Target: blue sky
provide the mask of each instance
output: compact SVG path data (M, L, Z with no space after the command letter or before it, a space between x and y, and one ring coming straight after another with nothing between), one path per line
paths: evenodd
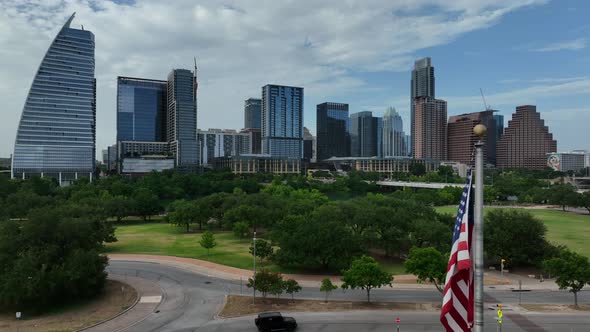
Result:
M261 86L268 83L303 86L305 90L305 125L315 132L315 105L325 101L348 102L352 112L370 110L379 116L389 105L397 108L409 129L409 90L410 72L415 58L431 56L435 67L437 97L448 101L449 116L483 109L479 88L484 90L487 103L509 118L517 105L535 104L558 141L558 150L590 149L590 107L587 101L590 94L590 23L587 19L590 2L585 0L416 0L312 1L231 0L173 1L142 0L117 2L82 0L5 0L0 3L0 75L0 96L4 102L0 109L0 157L11 153L22 107L36 69L52 39L70 14L77 11L72 27L83 25L96 35L96 75L98 83L97 151L115 141L116 75L164 79L172 68L191 68L194 55L199 61L199 104L198 127L240 129L243 125L243 100L260 95Z

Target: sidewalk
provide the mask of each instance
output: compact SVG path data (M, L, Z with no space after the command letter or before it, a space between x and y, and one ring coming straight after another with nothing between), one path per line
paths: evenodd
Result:
M252 270L240 269L197 259L169 256L153 255L131 254L108 254L109 259L115 261L136 261L157 263L175 267L196 273L227 280L245 281L252 276ZM503 277L496 271L486 271L484 275L486 287L492 287L499 290L510 290L518 288L518 280L522 280L522 288L534 290L557 290L557 287L553 280L547 280L541 283L537 279L525 278L505 273ZM329 278L338 287L341 283L340 276L326 275L283 274L285 279L296 279L302 287L319 287L322 279ZM393 283L393 287L385 287L385 289L434 289L435 287L431 284L418 284L414 275L396 275Z

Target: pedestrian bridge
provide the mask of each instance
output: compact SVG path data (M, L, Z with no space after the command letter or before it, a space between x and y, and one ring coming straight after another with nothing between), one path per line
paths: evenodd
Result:
M461 188L464 187L464 184L452 183L441 183L419 182L393 181L384 180L386 181L377 181L376 184L381 186L400 187L422 188L435 189L442 189L445 187L457 187Z

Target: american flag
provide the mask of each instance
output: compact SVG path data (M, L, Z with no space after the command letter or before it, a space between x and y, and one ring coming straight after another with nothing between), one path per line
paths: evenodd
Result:
M447 332L470 331L473 324L474 308L474 290L473 269L471 247L473 226L474 222L473 218L472 199L472 173L470 168L467 175L467 180L463 192L461 201L458 209L456 221L454 229L452 247L448 265L441 312L440 319Z

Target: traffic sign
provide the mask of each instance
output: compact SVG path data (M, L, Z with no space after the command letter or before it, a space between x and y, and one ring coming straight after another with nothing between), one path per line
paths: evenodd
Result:
M397 318L396 319L396 323L399 324L400 324L401 321L399 317Z

